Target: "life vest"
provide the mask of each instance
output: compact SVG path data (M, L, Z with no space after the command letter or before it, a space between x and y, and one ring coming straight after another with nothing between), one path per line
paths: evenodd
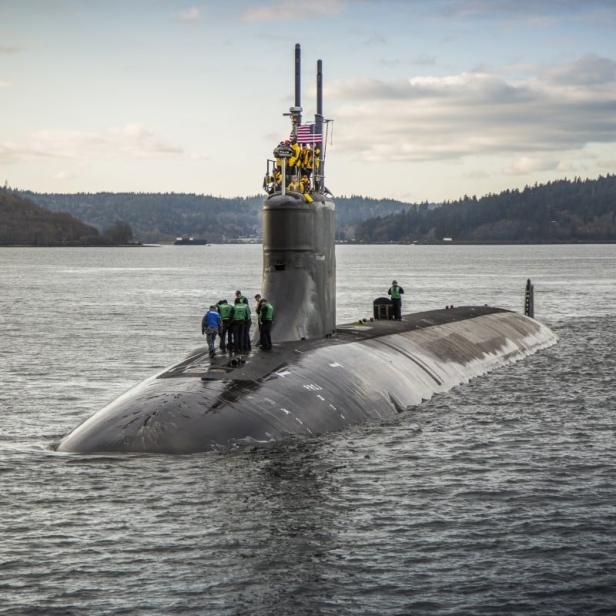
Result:
M315 168L318 171L320 168L321 159L320 161L321 152L320 148L316 147L314 151L315 167Z
M260 315L262 321L272 321L273 317L273 306L269 303L267 303L261 306Z
M298 143L294 143L289 146L293 152L293 154L288 160L288 166L291 168L295 168L299 161L301 153L301 148Z
M245 321L249 319L249 310L247 305L241 302L234 305L234 312L233 319L236 321Z
M312 148L308 147L302 150L302 159L301 163L302 169L308 170L312 170L313 158L313 153Z
M231 305L227 304L219 304L218 308L221 318L223 321L228 320L231 316L233 311L233 307Z

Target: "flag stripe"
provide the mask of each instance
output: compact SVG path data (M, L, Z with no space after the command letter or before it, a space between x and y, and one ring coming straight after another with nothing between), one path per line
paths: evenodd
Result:
M313 123L301 124L297 129L297 142L300 144L305 144L322 143L322 134L316 132L318 127Z

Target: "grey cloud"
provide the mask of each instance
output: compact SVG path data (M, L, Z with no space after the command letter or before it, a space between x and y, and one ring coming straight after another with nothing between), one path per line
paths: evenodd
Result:
M411 63L415 65L423 65L427 66L436 64L436 57L431 55L419 55L411 59Z
M616 7L613 0L586 0L582 2L576 0L442 0L436 0L442 13L460 17L494 16L517 17L525 19L533 19L538 16L542 17L553 16L559 17L569 14L576 14L598 10L608 10L616 13Z
M595 85L609 83L616 81L616 62L610 59L598 56L594 54L589 54L571 63L551 68L545 71L544 75L546 79L559 84L582 85Z
M616 81L605 84L600 89L548 81L543 83L536 80L510 83L503 79L483 74L464 73L459 75L440 77L423 77L405 81L391 82L364 79L331 84L332 115L337 118L336 134L338 147L368 160L425 160L460 159L469 156L517 155L525 163L510 167L510 173L516 173L557 164L558 153L567 150L578 150L590 143L616 143Z
M365 46L371 47L387 45L387 40L385 36L379 33L373 33L363 40L362 44Z
M150 158L183 154L183 149L175 145L167 143L156 136L154 132L139 124L127 124L127 125L98 132L43 130L30 134L22 143L0 142L0 161L8 163L37 158L78 159L117 156L120 152L131 158Z
M347 4L347 0L313 0L303 3L300 8L295 0L271 0L271 1L249 9L244 12L242 18L248 21L296 21L299 19L304 19L315 18L338 14L346 8Z
M463 73L459 75L444 77L419 77L411 79L386 82L381 80L365 78L338 82L330 86L330 95L337 99L355 102L377 100L408 100L428 98L443 99L457 98L479 102L484 104L491 103L516 102L522 100L527 100L534 97L533 91L526 85L513 85L500 78L489 75L476 73Z
M0 45L0 54L11 54L16 53L20 51L20 47L12 46Z

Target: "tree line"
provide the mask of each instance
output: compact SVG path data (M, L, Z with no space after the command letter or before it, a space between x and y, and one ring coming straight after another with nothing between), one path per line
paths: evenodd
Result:
M137 238L143 242L169 242L179 236L186 235L206 239L210 242L233 242L240 238L257 238L261 236L261 211L264 198L262 195L228 198L186 193L113 193L109 192L65 194L25 192L21 195L52 211L65 211L102 231L115 221L122 220L129 224ZM349 197L336 197L337 234L340 239L349 239L355 235L355 226L368 218L390 214L407 209L409 204L389 199L375 199L353 195Z
M521 190L506 190L498 194L490 194L480 198L466 196L456 201L444 203L441 207L433 208L426 204L411 206L402 212L373 218L358 225L356 229L356 240L369 243L390 242L432 242L450 238L456 242L481 243L554 243L583 242L616 242L616 175L606 175L593 180L577 178L554 181L541 185L527 186Z
M86 224L66 212L53 212L40 206L8 189L0 189L0 246L104 246L128 244L132 239L132 230L129 225L121 221L115 221L108 225L102 233L93 226Z

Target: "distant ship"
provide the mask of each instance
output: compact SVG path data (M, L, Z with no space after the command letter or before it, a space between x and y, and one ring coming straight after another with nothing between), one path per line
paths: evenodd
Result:
M174 245L206 245L208 240L204 239L197 239L190 236L184 235L184 236L176 238Z

